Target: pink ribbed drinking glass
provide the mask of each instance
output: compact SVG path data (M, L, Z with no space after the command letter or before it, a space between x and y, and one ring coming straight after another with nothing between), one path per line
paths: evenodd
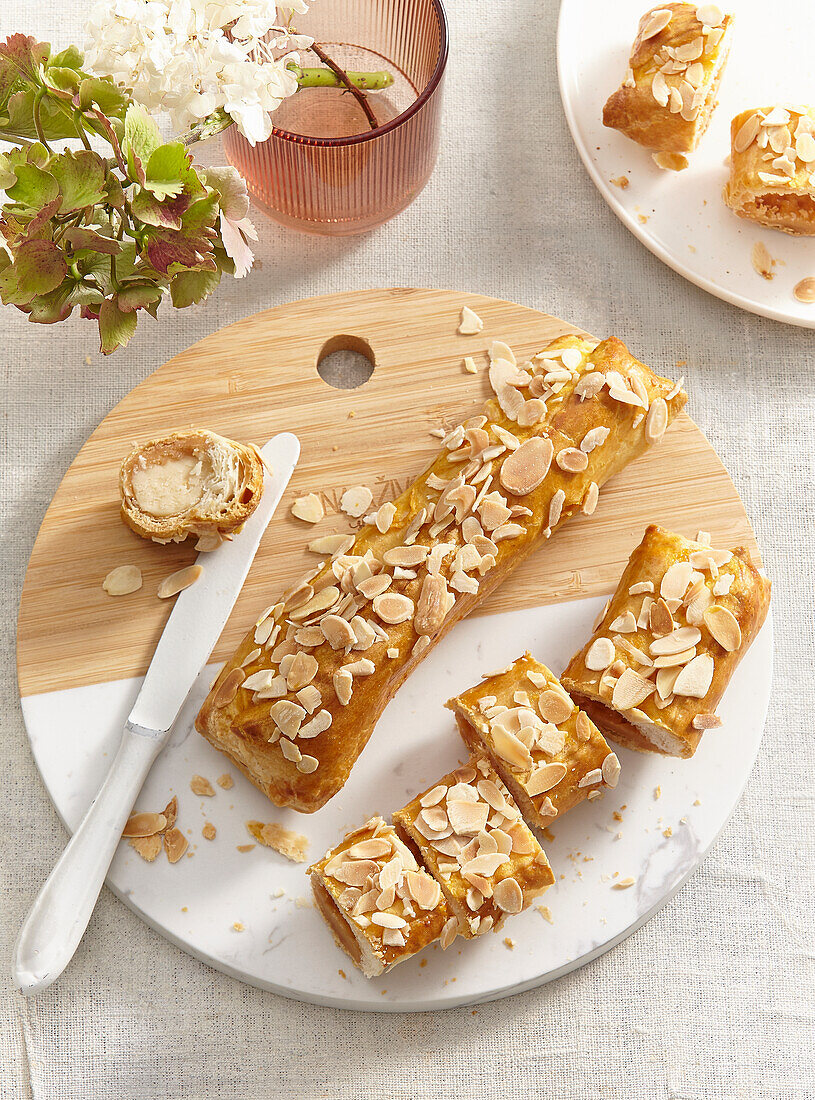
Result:
M442 88L448 48L446 19L441 0L318 0L305 15L296 16L296 31L311 36L330 58L347 71L389 71L395 80L387 90L366 95L379 125L372 130L358 102L348 92L333 88L303 88L285 100L273 116L275 126L269 139L252 148L233 125L223 134L227 159L242 173L255 203L278 222L303 231L331 235L355 234L377 227L407 207L425 186L432 172L438 153ZM321 64L312 53L300 51L303 66Z

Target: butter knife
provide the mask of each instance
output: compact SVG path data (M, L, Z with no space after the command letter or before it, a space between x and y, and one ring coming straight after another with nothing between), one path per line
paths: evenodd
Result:
M170 731L194 683L219 638L245 580L263 534L287 486L300 454L299 438L289 432L274 437L260 450L268 473L262 500L237 539L223 543L216 551L199 555L204 571L196 583L178 595L122 734L121 744L107 776L81 822L41 890L22 927L15 948L13 974L15 985L24 994L36 993L52 984L70 962L87 926L128 817L153 762L169 739Z

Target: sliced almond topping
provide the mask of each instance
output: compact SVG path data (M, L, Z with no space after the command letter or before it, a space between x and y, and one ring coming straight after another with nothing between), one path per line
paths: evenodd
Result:
M348 488L342 495L340 502L340 509L346 514L354 518L362 516L369 508L373 499L373 493L367 486L359 485Z
M636 631L637 627L636 620L632 612L628 610L621 615L616 617L609 625L609 629L622 633L632 633Z
M567 697L564 691L549 688L541 693L538 702L538 709L544 720L557 726L568 719L573 712L574 706L571 699Z
M414 628L419 635L433 636L438 632L444 621L447 610L447 585L443 576L439 574L427 574L423 581L414 619Z
M678 627L669 634L663 637L654 639L650 644L649 648L652 655L656 656L671 655L679 653L698 644L701 639L701 631L695 627Z
M291 507L291 511L294 516L308 523L315 524L321 521L325 515L325 511L321 498L315 493L310 493L295 500Z
M285 735L290 737L296 734L306 716L306 712L304 708L289 700L282 699L272 704L269 713L276 725Z
M442 950L447 950L455 940L458 934L458 918L455 916L451 916L444 925L440 934L439 941Z
M714 4L705 4L697 7L696 12L696 18L705 25L711 27L719 27L724 20L724 15L720 8Z
M307 722L300 727L297 735L299 739L303 740L315 737L330 727L332 723L332 715L328 710L322 709L311 720Z
M353 675L345 669L342 668L334 672L333 679L333 685L337 698L341 705L345 706L350 702L353 690Z
M601 637L595 640L590 647L586 655L585 660L586 667L593 671L601 671L609 667L613 662L615 658L615 647L609 638Z
M163 813L147 812L131 814L121 835L125 838L145 838L163 832L168 824L167 818Z
M562 489L558 489L551 499L549 508L548 519L548 527L550 531L554 529L561 519L563 505L565 501L565 494Z
M124 565L115 568L108 573L102 583L102 588L108 595L117 596L129 594L140 589L143 583L141 570L136 566Z
M396 515L397 509L395 505L391 502L385 502L379 508L375 514L374 521L378 531L383 534L387 532L390 528Z
M234 700L238 689L245 679L245 672L240 668L234 668L228 672L215 693L212 700L212 708L219 709L225 707Z
M174 596L188 588L198 580L203 573L203 566L194 564L173 572L160 583L157 592L158 598L165 599Z
M672 696L674 684L682 666L671 667L661 668L656 672L656 683L657 693L660 699L665 700Z
M583 711L579 711L576 720L576 733L579 740L583 741L587 741L591 739L592 731L592 725L591 721Z
M626 668L614 686L612 697L612 705L619 710L629 710L637 707L655 690L655 686L633 669Z
M320 691L312 684L310 684L296 692L296 696L301 705L306 709L309 714L313 713L320 705L322 701L322 696Z
M664 574L660 586L660 594L665 600L682 599L691 580L691 575L693 571L693 565L688 561L680 561L672 564Z
M599 446L604 444L610 433L610 428L603 426L598 426L588 431L584 436L580 444L580 449L587 455Z
M668 425L668 407L666 401L659 396L650 405L645 420L645 437L647 443L653 445L660 441Z
M523 891L514 877L508 877L500 881L495 887L493 893L493 899L498 908L507 913L512 914L519 913L523 907Z
M591 482L585 496L582 507L583 514L592 515L596 508L599 498L599 487L595 482Z
M343 669L348 672L354 677L366 677L373 674L375 670L374 662L367 658L361 658L356 661L343 666Z
M288 691L295 692L311 683L318 670L318 663L315 657L309 653L299 652L294 655L286 677Z
M514 495L525 495L537 488L544 480L549 470L554 451L552 441L548 438L535 437L526 441L507 456L501 466L499 480L504 489Z
M704 622L714 639L728 652L734 652L740 648L742 640L741 630L737 620L729 610L719 605L713 605L704 612Z
M179 861L185 853L188 847L188 843L187 839L181 831L177 828L168 829L164 834L164 846L169 862L173 864Z
M714 671L714 660L709 654L700 654L695 657L682 668L674 684L673 694L699 698L703 698L707 693L711 685Z
M414 615L414 602L407 596L392 592L387 592L373 599L373 609L376 615L384 622L390 625L396 625L406 621Z
M761 116L754 112L743 123L733 138L733 148L736 153L743 153L751 145L758 135L761 125Z
M322 634L333 650L342 649L348 646L352 646L356 641L356 636L354 630L346 620L335 614L330 614L321 618L319 626Z
M538 766L523 783L528 794L533 797L546 792L558 785L567 773L567 767L558 761Z
M484 326L484 322L471 308L464 306L461 311L458 333L464 335L474 335L482 331Z
M692 723L693 728L700 730L712 729L721 727L723 721L716 714L699 714L694 717Z
M468 878L472 876L483 876L490 879L502 865L510 861L510 857L503 853L496 853L486 853L476 856L464 864L461 869L463 877Z
M292 620L299 621L326 610L332 607L339 601L341 594L339 588L333 585L329 585L313 595L304 603L295 609L289 611L289 616Z
M506 728L496 725L491 731L493 746L498 755L516 769L526 770L531 766L532 760L529 750L525 744Z
M644 42L654 37L662 31L671 21L673 13L670 9L656 9L650 13L640 33L640 40Z
M457 834L473 836L479 833L486 825L490 807L487 803L448 798L446 804L449 823Z
M603 760L601 770L603 780L608 787L615 788L617 785L621 771L621 766L618 758L614 752L610 752Z
M649 620L650 630L654 635L661 636L670 634L675 628L675 623L672 615L664 599L660 597L657 601L652 604L649 613Z
M304 774L309 774L315 771L319 765L318 759L312 756L304 754L296 764L296 767L298 771Z
M560 450L556 457L556 463L561 470L574 473L580 472L586 469L588 465L588 459L587 455L583 450L572 447Z
M583 775L578 782L578 788L584 788L590 786L595 786L603 781L602 768L597 768L591 770Z

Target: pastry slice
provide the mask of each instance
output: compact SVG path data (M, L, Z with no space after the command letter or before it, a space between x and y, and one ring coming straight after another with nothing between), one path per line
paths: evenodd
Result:
M507 916L522 911L555 881L547 856L525 822L509 792L486 758L474 756L466 766L451 772L392 816L395 825L416 848L419 856L441 886L452 916L456 917L461 935L468 939L499 928Z
M198 537L198 550L213 550L225 539L238 532L260 502L263 490L263 465L257 450L203 429L191 429L147 442L135 448L122 463L120 474L121 514L125 523L140 536L158 543L181 542L191 535Z
M682 389L634 358L619 339L594 340L572 334L555 340L521 365L508 346L496 341L491 348L490 382L496 397L449 432L435 460L394 501L384 503L355 537L351 536L261 614L223 670L196 719L196 728L277 804L313 813L341 789L389 700L434 646L572 515L594 512L601 486L628 463L657 445L687 398Z
M815 109L801 106L795 107L776 106L745 111L735 117L731 124L731 175L723 193L724 201L738 216L793 235L815 235Z
M714 712L737 666L764 622L769 605L770 583L752 564L747 549L719 550L702 541L692 541L651 524L631 556L617 588L585 646L572 659L561 678L564 687L609 739L630 748L682 757L692 757L705 730L722 724Z
M409 958L440 937L450 918L440 885L417 863L411 850L381 817L374 817L362 827L347 834L342 841L308 870L317 907L329 926L338 945L367 977L379 976ZM455 920L443 938L443 946L447 946L455 936Z
M620 771L620 762L588 715L578 709L553 673L526 653L504 670L492 674L445 705L455 713L461 736L474 753L487 754L516 801L527 822L542 828L584 799L597 797L604 788L616 786Z
M618 130L637 143L662 154L684 154L694 150L708 127L716 102L717 91L729 53L733 16L722 12L715 4L668 3L649 10L641 19L630 57L628 72L623 82L604 105L603 125ZM680 166L656 159L660 166Z

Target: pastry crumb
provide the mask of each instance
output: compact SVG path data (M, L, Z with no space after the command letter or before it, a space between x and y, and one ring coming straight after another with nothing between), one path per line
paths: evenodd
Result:
M237 850L242 853L246 853L254 849L257 846L254 844L242 844L236 846Z
M697 798L692 805L697 806L701 805L701 800Z
M153 862L161 851L162 847L162 837L158 834L150 836L129 838L129 843L141 858L148 862Z
M463 361L463 368L466 373L473 374L478 374L478 368L473 357L465 357Z
M535 908L546 921L551 924L554 923L552 914L550 908L545 905L537 905Z
M237 921L233 923L232 927L235 932L244 932L244 926L242 922Z
M283 888L279 888L270 896L273 898L279 898L285 895L285 891Z
M216 781L221 788L226 790L231 789L234 785L233 777L228 773L223 773Z
M646 224L650 217L641 213L638 216L638 221L642 224Z
M338 974L342 979L347 980L347 976L344 970L340 968L339 970L338 968Z
M507 936L508 937L504 937L503 942L508 950L514 950L515 944L511 938Z
M190 781L190 789L194 795L204 797L213 797L215 793L214 789L208 779L200 775L194 774Z
M613 884L612 888L620 890L626 889L634 885L637 879L633 876L629 876L624 878Z
M622 190L628 189L630 182L629 177L623 175L609 179L611 184Z
M664 837L668 838L672 837L673 833L672 827L669 826L663 830L662 833Z
M202 828L202 834L205 839L210 840L214 839L216 835L216 827L212 823L207 821Z
M652 155L652 159L658 168L669 171L678 172L687 168L689 163L687 158L682 154L666 152L659 152Z
M259 821L251 820L246 822L246 827L255 840L262 845L273 849L293 862L304 862L307 857L309 842L307 837L286 828L275 822L265 823Z
M306 897L302 896L295 897L295 906L299 909L303 909L312 908L312 903L310 899Z
M661 796L662 791L661 790L661 785L654 788L653 795L653 799L658 801Z
M474 335L482 331L484 326L484 322L471 308L464 306L461 311L458 333L464 335Z

